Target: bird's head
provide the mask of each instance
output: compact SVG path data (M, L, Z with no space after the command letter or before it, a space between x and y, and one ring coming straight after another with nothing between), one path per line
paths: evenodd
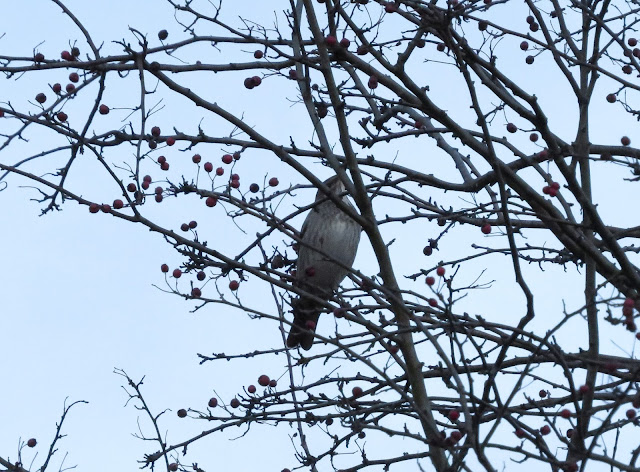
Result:
M343 183L340 179L338 175L334 175L328 179L323 182L325 186L327 186L331 192L335 195L339 195L344 193L346 189ZM316 196L316 201L326 199L326 195L323 191L319 189ZM343 198L347 197L345 195Z

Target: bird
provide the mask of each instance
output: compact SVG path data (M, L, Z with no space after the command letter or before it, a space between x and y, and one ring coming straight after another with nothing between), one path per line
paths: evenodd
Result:
M293 286L325 301L329 300L349 271L355 259L362 229L359 223L349 216L332 201L326 195L322 190L318 190L315 200L316 204L310 211L305 220L301 229L296 274ZM292 348L299 346L306 350L311 349L319 316L324 306L309 296L302 295L291 302L294 318L292 327L287 339L287 347ZM338 196L347 207L356 212L345 193L345 187L339 176L336 175L324 181L332 194Z

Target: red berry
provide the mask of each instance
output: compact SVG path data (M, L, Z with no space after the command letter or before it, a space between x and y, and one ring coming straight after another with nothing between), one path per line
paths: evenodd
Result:
M632 67L628 64L622 67L622 69L623 73L628 75L632 73Z
M233 398L230 402L230 406L235 409L236 407L237 409L240 405L240 401L237 398Z
M245 88L249 89L253 89L255 86L252 78L251 77L247 77L249 78L244 79L244 84Z
M258 381L259 385L266 387L269 385L270 379L268 376L263 374L259 376Z
M436 270L437 275L443 277L445 273L445 268L441 266L439 266Z
M547 391L543 390L541 390L539 391L539 395L541 398L545 398L547 395Z
M201 295L201 289L194 287L191 292L191 296L195 298L199 298Z
M530 141L535 142L537 142L539 137L538 134L534 133L533 132L530 136Z
M571 413L570 410L566 409L562 409L560 413L561 417L567 419L571 417Z
M423 254L426 256L430 256L432 254L433 250L431 246L425 246L423 250Z
M127 190L130 192L135 192L136 190L136 184L134 183L129 183L127 186Z
M206 275L204 271L199 271L197 275L197 279L200 281L203 281L206 277Z
M528 50L528 48L529 46L527 41L522 41L520 44L520 49L524 51Z
M427 285L431 286L435 284L435 278L433 276L430 276L426 277L425 281Z
M627 418L631 420L635 418L636 416L636 411L633 409L628 409L626 412L626 414Z
M177 412L177 416L181 418L183 418L187 416L187 411L184 409L179 409Z
M37 62L43 62L45 58L43 53L36 53L34 57L34 61Z
M107 115L108 114L110 110L108 106L104 104L101 104L99 107L99 113L103 115Z
M175 139L174 137L170 137L166 139L166 143L168 146L172 146L174 145L176 140Z
M157 162L161 164L165 162L166 162L166 157L164 156L160 156L157 158Z
M216 175L221 176L224 174L224 168L220 167L219 167L217 168L216 169Z
M222 162L225 164L231 164L232 160L233 160L233 156L229 154L224 154L222 158Z
M195 154L192 158L192 162L196 163L196 164L201 162L201 156L199 154Z
M182 223L181 225L181 229L184 233L185 232L189 230L189 225L186 223Z
M507 126L507 130L509 133L513 133L517 132L517 128L515 124L511 123L508 123Z
M275 379L271 379L269 382L269 387L274 388L277 386L277 381Z
M545 425L540 428L540 433L543 435L548 435L551 431L551 429L549 425Z
M43 93L38 93L35 98L35 99L38 103L43 104L46 100L47 99L45 94Z
M326 117L328 113L328 108L326 104L324 103L318 103L316 106L316 110L319 118L321 119Z
M374 89L378 87L378 80L377 76L372 75L371 77L370 75L368 82L368 86L370 89Z
M365 55L369 53L369 47L365 45L361 45L357 47L356 53L359 55Z
M111 206L108 204L102 204L101 207L102 212L107 213L109 213L111 210Z
M253 76L251 79L255 87L259 86L261 84L262 80L259 76Z
M331 35L327 36L326 35L325 41L326 45L331 48L336 46L338 43L338 41L336 37Z
M60 122L66 122L68 118L68 115L64 112L61 111L57 113L57 117Z
M166 264L162 264L161 267L161 271L164 273L168 273L169 269L169 266Z
M194 229L197 227L197 222L194 220L193 220L188 223L189 228Z
M257 389L256 389L255 385L249 385L247 389L248 392L252 394L256 392Z
M240 184L241 183L237 180L232 180L230 183L230 185L231 187L236 189L239 188Z
M260 50L256 50L254 53L254 58L259 59L261 59L263 56L264 55L262 51Z
M387 2L385 5L385 12L388 13L393 13L397 11L397 5L393 2Z
M448 416L451 421L455 421L459 419L460 415L459 411L454 409L449 411Z
M627 40L627 44L632 47L636 46L638 42L636 38L630 38Z
M206 205L209 207L214 207L217 203L217 198L212 196L211 196L206 199Z
M229 284L229 289L233 291L236 291L239 287L239 282L235 280L231 280Z
M169 471L173 472L177 471L179 466L178 465L177 463L170 463L168 467Z
M364 393L362 388L358 386L352 388L352 394L354 398L358 398L362 396L363 394Z
M238 152L234 152L233 157L233 159L237 161L238 160L241 158L241 152L237 151Z
M491 226L489 223L485 223L481 228L482 233L485 234L490 234L491 232L492 227Z
M239 180L240 178L239 174L233 173L231 176L231 180Z
M445 44L443 43L438 43L437 48L438 51L443 52L445 49Z
M76 58L80 55L80 51L78 47L73 47L71 51L72 56L75 58Z
M55 83L52 87L52 91L53 89L54 93L58 94L60 93L62 88L60 83Z
M259 190L259 185L256 183L252 183L249 188L250 192L255 193L257 193Z
M157 146L157 142L154 140L150 140L148 143L150 149L156 149Z
M463 436L463 435L460 431L456 430L450 433L452 434L450 435L451 439L455 442L458 442Z
M615 103L617 98L616 99L616 95L612 93L611 93L606 96L606 100L610 103Z
M169 169L170 166L168 162L163 162L160 167L164 171L170 170Z
M292 69L288 71L288 73L289 79L293 80L297 80L298 76L297 75L297 71L294 69Z
M161 194L156 194L155 197L154 196L156 202L159 203L163 201L163 195ZM143 185L144 187L144 184Z
M162 194L163 192L163 188L160 186L159 186L155 188L154 193L157 194Z
M73 58L72 54L68 51L64 50L66 51L62 51L61 56L62 59L66 61L72 61L73 59Z
M346 38L342 38L340 41L340 46L341 46L345 49L347 49L348 48L350 44L350 40Z
M279 180L275 177L271 177L268 182L269 186L274 187L278 186L279 184Z
M579 392L583 394L589 392L590 390L589 386L587 385L581 385L579 388Z
M480 20L478 23L478 27L479 31L485 31L488 27L488 22L485 20Z
M157 126L153 126L151 130L151 134L155 137L156 137L160 136L161 132L161 129Z
M124 205L123 201L119 199L115 199L113 203L113 208L116 209L122 209Z
M524 438L526 435L525 431L523 429L519 428L518 427L515 431L515 435L519 438Z
M76 83L79 81L79 77L78 73L74 72L73 72L69 74L69 80L74 83Z
M530 55L529 55L525 57L525 62L530 65L534 63L535 59L534 56Z
M549 186L544 186L542 190L543 193L545 194L549 194L551 189L551 187Z
M35 447L37 443L36 439L34 438L30 438L27 442L27 446L31 448Z
M621 144L624 146L629 146L630 144L630 138L626 136L623 136L621 139Z
M438 304L437 300L433 298L430 298L428 301L429 305L432 307L436 307Z
M551 186L550 186L551 188L556 190L556 191L560 189L560 184L557 182L552 182Z
M66 85L66 92L70 94L74 92L75 90L75 85L71 83L70 83Z
M162 41L166 40L168 36L168 31L164 29L158 32L158 38Z
M208 405L209 407L214 408L217 406L218 402L217 398L213 397L209 400Z
M634 299L630 298L626 298L623 304L623 307L633 308L635 306L635 302Z
M204 170L209 173L212 172L213 168L213 164L210 162L206 162L203 167L204 167Z
M316 323L312 320L307 320L305 324L305 328L308 330L313 331L316 329Z
M179 269L177 268L173 270L172 274L175 279L180 278L182 274L182 271Z

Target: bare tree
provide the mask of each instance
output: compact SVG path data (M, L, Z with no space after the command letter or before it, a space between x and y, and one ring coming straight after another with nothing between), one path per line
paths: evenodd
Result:
M212 425L200 435L168 444L160 431L163 418L146 405L140 383L121 371L132 402L146 413L157 437L142 466L205 470L213 460L187 456L188 445L236 425L288 423L297 429L298 453L291 461L308 470L385 470L404 464L440 471L501 469L507 460L555 470L636 470L640 448L633 437L640 400L637 385L640 362L632 355L607 350L602 332L615 333L623 352L631 352L640 284L637 260L638 225L631 214L623 218L615 212L633 201L611 205L596 199L596 187L633 188L640 174L639 151L618 131L640 116L637 103L640 50L637 46L638 4L631 1L439 1L300 0L274 3L274 19L234 17L233 4L170 0L180 32L150 34L131 28L131 37L102 46L61 1L53 0L78 28L60 59L35 48L33 58L2 53L0 69L8 79L22 81L70 73L66 87L54 81L28 103L1 97L0 179L7 185L28 180L45 215L71 202L147 228L162 237L185 258L181 268L163 266L172 294L199 301L199 311L220 303L271 323L281 340L264 350L200 355L202 363L267 356L288 370L286 381L264 377L229 403L213 397L207 407L194 405L177 415ZM328 299L295 280L296 248L309 243L299 236L301 217L328 199L364 231L359 256L352 268L333 253L322 256L349 275ZM210 235L196 232L196 220L176 226L149 215L148 207L174 197L185 208L208 206L229 236L225 243L207 244ZM324 321L309 352L286 348L286 333L292 328L291 301L300 296L322 307ZM286 91L277 109L258 113L219 105L209 80L212 75L229 77L224 93L250 95L258 108L270 84ZM107 83L136 84L138 100L124 109L110 109ZM551 314L538 308L549 292L537 287L549 272L566 304ZM74 175L80 162L99 164L93 193L80 186ZM153 123L165 114L201 117L201 124L162 129ZM327 191L322 182L335 174L356 206ZM41 135L32 154L23 155L19 142ZM250 296L256 286L272 297L271 303ZM272 120L281 120L285 132L268 134ZM296 327L311 336L316 324ZM87 108L75 116L71 110L78 102ZM7 470L24 470L2 459ZM320 188L318 200L306 189Z

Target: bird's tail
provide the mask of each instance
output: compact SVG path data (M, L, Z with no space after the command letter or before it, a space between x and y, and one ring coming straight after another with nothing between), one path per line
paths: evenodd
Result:
M293 348L299 345L305 350L309 350L313 344L314 336L321 309L316 302L309 298L305 297L300 297L292 303L293 313L294 316L293 325L287 339L287 347Z

